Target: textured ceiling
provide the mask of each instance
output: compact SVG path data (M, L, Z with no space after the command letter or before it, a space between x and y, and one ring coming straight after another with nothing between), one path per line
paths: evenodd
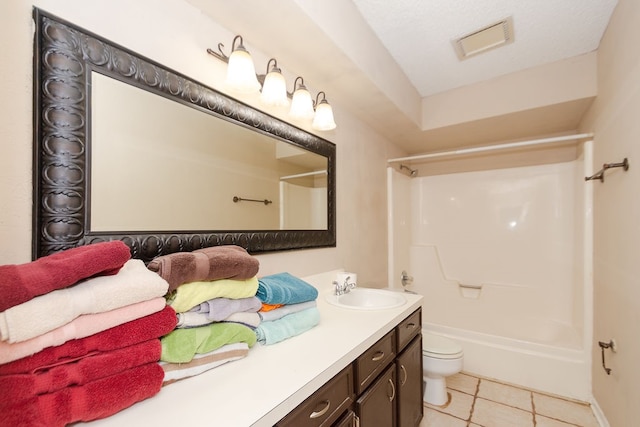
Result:
M576 56L596 50L617 0L392 0L352 0L365 19L413 84L422 97L486 80L509 73ZM513 17L515 42L462 61L458 59L452 45L453 40L509 17Z
M409 155L506 142L574 132L596 95L595 91L559 100L550 100L546 105L531 103L525 108L516 108L497 114L467 118L460 113L445 125L431 126L427 123L432 117L424 112L426 104L460 90L474 89L491 82L571 58L596 51L618 0L273 0L185 0L233 33L243 35L248 50L260 49L267 57L275 57L291 80L297 75L303 76L312 93L323 90L334 107L339 132L341 124L341 110L347 110ZM515 42L461 61L457 58L451 41L509 16L513 18ZM467 103L487 111L501 101L490 94ZM516 97L532 93L525 90L518 93L507 92L506 97ZM592 78L596 71L593 67L581 77ZM211 47L230 40L211 40ZM549 87L542 87L542 92L549 92Z

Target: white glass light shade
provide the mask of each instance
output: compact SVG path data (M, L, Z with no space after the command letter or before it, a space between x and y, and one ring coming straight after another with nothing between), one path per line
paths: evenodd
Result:
M243 49L236 49L231 54L228 61L227 74L225 84L232 90L243 93L254 93L260 91L260 84L257 79L253 62L248 52Z
M312 128L316 130L326 131L335 129L336 125L333 114L332 108L329 103L325 99L317 105L313 122L312 123Z
M289 105L289 100L287 96L286 86L286 82L282 74L277 71L271 71L266 75L262 89L261 100L264 104L274 106L283 106L285 107Z
M314 117L313 101L309 92L303 87L299 87L294 93L292 99L290 112L290 116L297 119L310 119Z

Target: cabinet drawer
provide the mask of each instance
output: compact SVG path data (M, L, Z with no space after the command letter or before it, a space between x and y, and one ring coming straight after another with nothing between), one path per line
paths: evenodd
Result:
M354 401L355 397L353 385L354 382L352 365L349 365L291 412L284 418L275 425L279 427L290 426L329 426L341 416L345 411Z
M400 353L405 346L416 336L421 332L421 309L419 309L409 316L396 327L397 333L397 352Z
M394 329L382 338L359 357L355 362L356 394L361 394L376 378L395 357L395 346L396 334Z

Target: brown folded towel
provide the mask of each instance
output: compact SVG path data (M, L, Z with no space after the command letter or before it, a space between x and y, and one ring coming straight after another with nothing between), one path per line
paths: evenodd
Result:
M259 269L259 261L248 253L244 248L234 245L225 245L206 248L190 252L179 252L154 258L148 265L148 269L157 273L169 283L169 293L182 284L197 281L210 281L223 279L246 280L256 276Z

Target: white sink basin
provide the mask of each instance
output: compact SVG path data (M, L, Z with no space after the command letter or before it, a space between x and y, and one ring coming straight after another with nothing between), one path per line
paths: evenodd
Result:
M333 294L328 294L325 298L328 303L339 307L360 310L370 310L387 309L399 307L406 303L406 298L400 293L383 289L361 288L355 288L345 294L337 296Z

